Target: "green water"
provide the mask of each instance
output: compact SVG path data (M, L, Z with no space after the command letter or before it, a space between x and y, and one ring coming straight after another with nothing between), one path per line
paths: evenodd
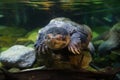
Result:
M107 1L101 0L57 0L59 1L53 0L48 1L44 0L18 0L20 1L12 0L0 0L0 52L1 52L16 44L26 45L29 46L29 45L33 47L34 43L35 43L38 31L41 28L48 24L48 23L52 18L59 17L67 17L76 22L80 24L84 24L89 25L93 32L93 40L100 35L105 32L110 30L113 26L114 25L119 22L120 18L120 9L119 4L120 6L120 1L118 0L111 0ZM110 61L112 62L106 65L111 65L115 67L117 65L119 65L119 61L118 57L120 57L118 54L112 54L102 58L96 57L95 58L95 62L100 63L101 61L102 65L104 65L108 62ZM100 42L96 42L97 45L102 43Z

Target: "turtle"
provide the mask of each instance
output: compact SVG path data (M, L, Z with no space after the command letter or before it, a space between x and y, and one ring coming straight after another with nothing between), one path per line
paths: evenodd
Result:
M74 58L76 58L75 56L78 55L76 56L80 55L83 50L85 50L89 51L90 47L89 49L89 44L91 44L90 42L92 38L92 30L86 25L85 24L81 25L75 22L68 18L62 17L58 17L56 18L55 18L51 20L50 21L45 27L41 28L38 32L38 36L34 46L35 46L35 49L38 55L39 55L43 54L41 55L51 54L48 56L52 56L52 59L56 60L60 61L58 60L64 60L62 61L70 60L68 59L69 57L67 56L74 56ZM50 59L50 57L49 60L47 60L49 63ZM73 59L72 62L74 63ZM45 56L45 59L48 59L46 58ZM76 62L75 63L76 65Z

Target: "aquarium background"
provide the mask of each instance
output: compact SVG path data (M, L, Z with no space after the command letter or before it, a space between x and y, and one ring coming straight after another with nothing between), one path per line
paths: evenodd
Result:
M120 54L120 49L118 46L116 51L111 51L111 54L102 53L106 55L104 56L99 56L99 54L97 50L98 46L105 40L95 40L97 36L98 37L103 33L110 30L116 23L119 23L120 19L120 1L118 0L108 0L110 1L104 0L18 0L0 0L0 52L7 50L10 47L16 44L19 44L28 46L33 47L34 44L37 36L38 30L48 24L51 19L58 17L65 17L69 18L74 21L80 24L85 24L89 26L92 29L93 33L93 42L96 48L95 53L93 56L93 63L101 68L108 66L112 67L113 68L120 67L120 58L119 60ZM119 25L118 29L120 27Z

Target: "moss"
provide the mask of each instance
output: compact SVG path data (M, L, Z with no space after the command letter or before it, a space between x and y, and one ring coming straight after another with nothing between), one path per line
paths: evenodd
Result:
M120 56L120 49L112 51L111 52L111 53L116 55Z
M97 40L99 41L95 41L92 43L96 46L98 46L104 42L104 40Z
M119 56L113 53L112 52L109 56L110 60L115 61L117 60L118 57Z
M0 28L0 35L3 36L8 36L11 37L9 36L13 37L17 37L24 36L25 35L27 31L23 28L13 27L3 27L5 28Z
M18 68L12 68L7 71L11 72L20 72L20 69Z
M33 41L26 38L18 38L15 43L16 44L24 45L28 45L32 43L33 43Z
M15 37L13 38L14 37L5 36L1 36L0 39L0 47L7 47L13 45L16 39Z
M1 49L0 47L0 52L7 50L9 47L2 47Z
M97 33L100 34L106 31L110 30L110 27L104 26L100 27L96 27L92 28L92 31Z
M93 39L97 37L103 33L111 29L110 28L110 27L105 26L103 27L97 27L91 28L93 32L92 31L93 35Z
M28 45L33 44L36 40L36 39L38 32L39 29L37 28L30 32L26 35L25 35L27 32L25 29L16 27L2 27L4 28L0 28L0 42L1 44L0 45L1 51L5 50L7 46L8 47L9 47L16 44Z
M40 29L37 28L35 29L34 30L30 32L26 35L27 39L32 40L34 42L35 42L38 34L38 30Z
M4 47L2 48L7 47L9 47L15 44L15 43L17 39L18 38L23 37L26 33L27 32L24 28L12 27L4 27L0 28L0 47ZM0 25L0 27L1 27L1 26Z
M4 67L3 66L3 65L0 61L0 68Z
M93 68L90 66L86 68L86 70L91 71L97 71L97 70Z
M93 31L92 34L93 34L93 38L97 37L99 34L97 32Z

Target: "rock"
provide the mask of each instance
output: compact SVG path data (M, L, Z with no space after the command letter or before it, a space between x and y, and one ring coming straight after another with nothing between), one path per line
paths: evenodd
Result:
M36 56L35 57L35 52L33 48L29 48L22 45L17 45L13 46L7 50L2 52L0 55L0 60L2 64L8 67L15 67L24 68L31 67L35 60Z
M109 55L111 52L111 51L120 49L120 34L119 36L120 32L120 22L117 23L113 25L114 26L104 32L101 31L101 34L92 40L93 43L96 48L96 50L99 54L101 56ZM99 28L98 30L100 30Z
M112 50L115 50L120 49L120 22L116 23L115 25L112 25L114 26L110 29L109 34L106 34L107 38L105 41L106 42L101 43L99 47L98 46L98 51L100 55L103 55L110 54ZM105 35L104 34L104 36L105 36Z
M7 71L11 72L20 72L20 69L18 68L12 68Z

